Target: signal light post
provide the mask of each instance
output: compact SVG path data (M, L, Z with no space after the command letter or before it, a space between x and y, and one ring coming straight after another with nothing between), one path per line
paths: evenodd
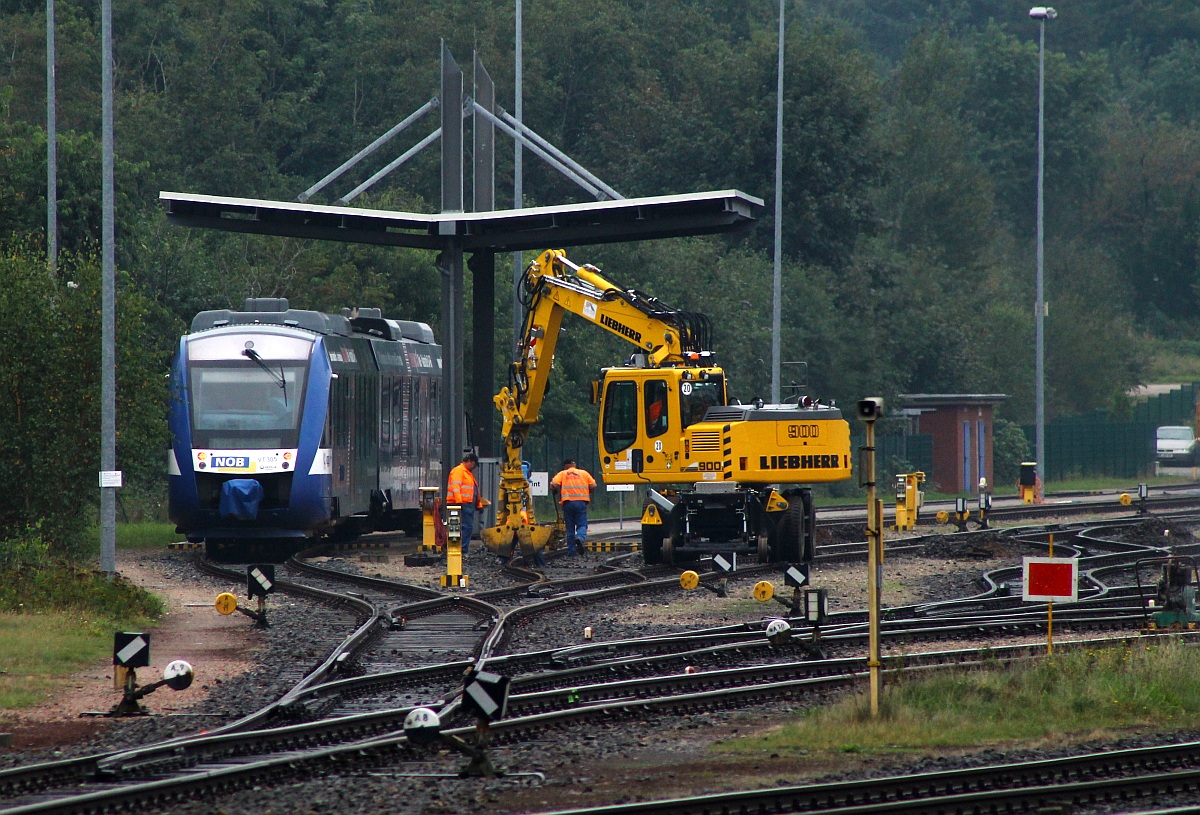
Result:
M883 521L882 500L876 498L874 430L875 421L882 416L884 400L876 397L858 401L858 415L866 424L866 444L862 449L863 457L861 462L863 483L867 489L868 588L869 618L869 650L868 657L870 696L870 708L872 717L878 717L881 685L881 663L879 633L880 625L880 595L882 582L883 538Z

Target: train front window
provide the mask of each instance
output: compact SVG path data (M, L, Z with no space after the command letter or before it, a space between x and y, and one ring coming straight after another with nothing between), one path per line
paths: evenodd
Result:
M212 449L284 449L296 447L307 367L294 361L280 363L268 361L266 366L247 360L243 362L226 362L218 366L194 365L191 371L191 400L193 432L196 447Z

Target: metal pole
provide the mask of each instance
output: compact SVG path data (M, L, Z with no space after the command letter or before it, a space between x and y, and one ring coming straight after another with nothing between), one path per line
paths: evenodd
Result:
M55 18L54 0L46 0L46 51L47 107L47 256L48 268L52 276L56 274L58 249L57 201L57 151L56 128L56 95Z
M101 392L101 471L108 474L116 470L115 391L115 362L114 185L112 26L111 0L102 0L102 329ZM116 508L116 485L101 487L101 541L100 570L111 575L116 572L115 544Z
M777 99L776 122L774 233L774 266L773 271L771 396L772 403L778 404L781 400L781 336L781 296L782 208L783 104L784 82L784 37L785 31L784 0L779 0L777 63Z
M1049 601L1047 610L1048 612L1047 638L1047 655L1053 655L1053 601ZM1050 532L1049 536L1048 553L1048 557L1053 558L1054 554L1054 533Z
M1035 305L1036 343L1036 382L1035 437L1037 472L1038 479L1043 489L1046 482L1045 467L1044 364L1044 321L1045 311L1043 281L1044 255L1043 204L1044 150L1044 52L1045 16L1040 21L1038 95L1038 142L1037 193L1036 300Z
M297 197L298 202L304 203L322 189L393 138L409 126L419 120L439 104L439 99L436 97L426 102L423 106L386 132L350 159L341 165Z
M523 23L522 0L516 0L515 11L515 84L514 115L519 124L523 122ZM519 286L523 271L523 253L518 251L513 254L512 322L513 328L513 339L512 348L515 350L520 340L522 331L522 318L519 294ZM514 155L514 209L523 209L523 146L518 138L515 142Z
M586 188L590 185L589 191L598 199L605 197L614 200L623 200L624 197L568 155L531 129L525 126L501 108L493 115L498 119L510 125L511 130L506 130L514 139L518 139L562 173ZM582 183L580 177L586 184Z
M867 508L868 516L867 527L868 549L869 652L868 657L870 696L870 711L873 718L879 715L880 686L880 670L881 666L879 629L880 625L880 610L882 514L882 502L876 499L874 428L874 420L866 422L865 473L867 480Z
M352 190L337 200L337 204L344 205L349 203L380 180L413 157L442 136L442 129L440 126L424 138Z

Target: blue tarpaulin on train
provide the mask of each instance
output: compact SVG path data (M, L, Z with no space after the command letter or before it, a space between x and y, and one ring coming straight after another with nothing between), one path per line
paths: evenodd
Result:
M251 520L255 519L264 494L261 484L256 479L233 479L223 483L219 508L220 516L235 518L239 520Z

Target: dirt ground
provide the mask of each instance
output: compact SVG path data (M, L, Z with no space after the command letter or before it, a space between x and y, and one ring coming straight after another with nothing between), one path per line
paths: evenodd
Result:
M165 612L155 627L149 629L151 666L138 670L138 685L145 685L160 679L167 664L179 658L188 661L196 671L192 687L176 693L164 687L143 699L143 705L158 714L184 713L201 702L213 687L236 678L252 668L257 635L242 615L223 616L214 609L215 596L221 591L238 591L238 587L211 589L172 577L166 559L180 557L176 554L118 551L117 569L122 575L164 599ZM10 751L49 748L89 739L106 729L112 720L86 715L90 712L107 712L122 699L114 685L112 660L106 660L64 679L61 690L36 707L0 712L0 733L12 734Z

